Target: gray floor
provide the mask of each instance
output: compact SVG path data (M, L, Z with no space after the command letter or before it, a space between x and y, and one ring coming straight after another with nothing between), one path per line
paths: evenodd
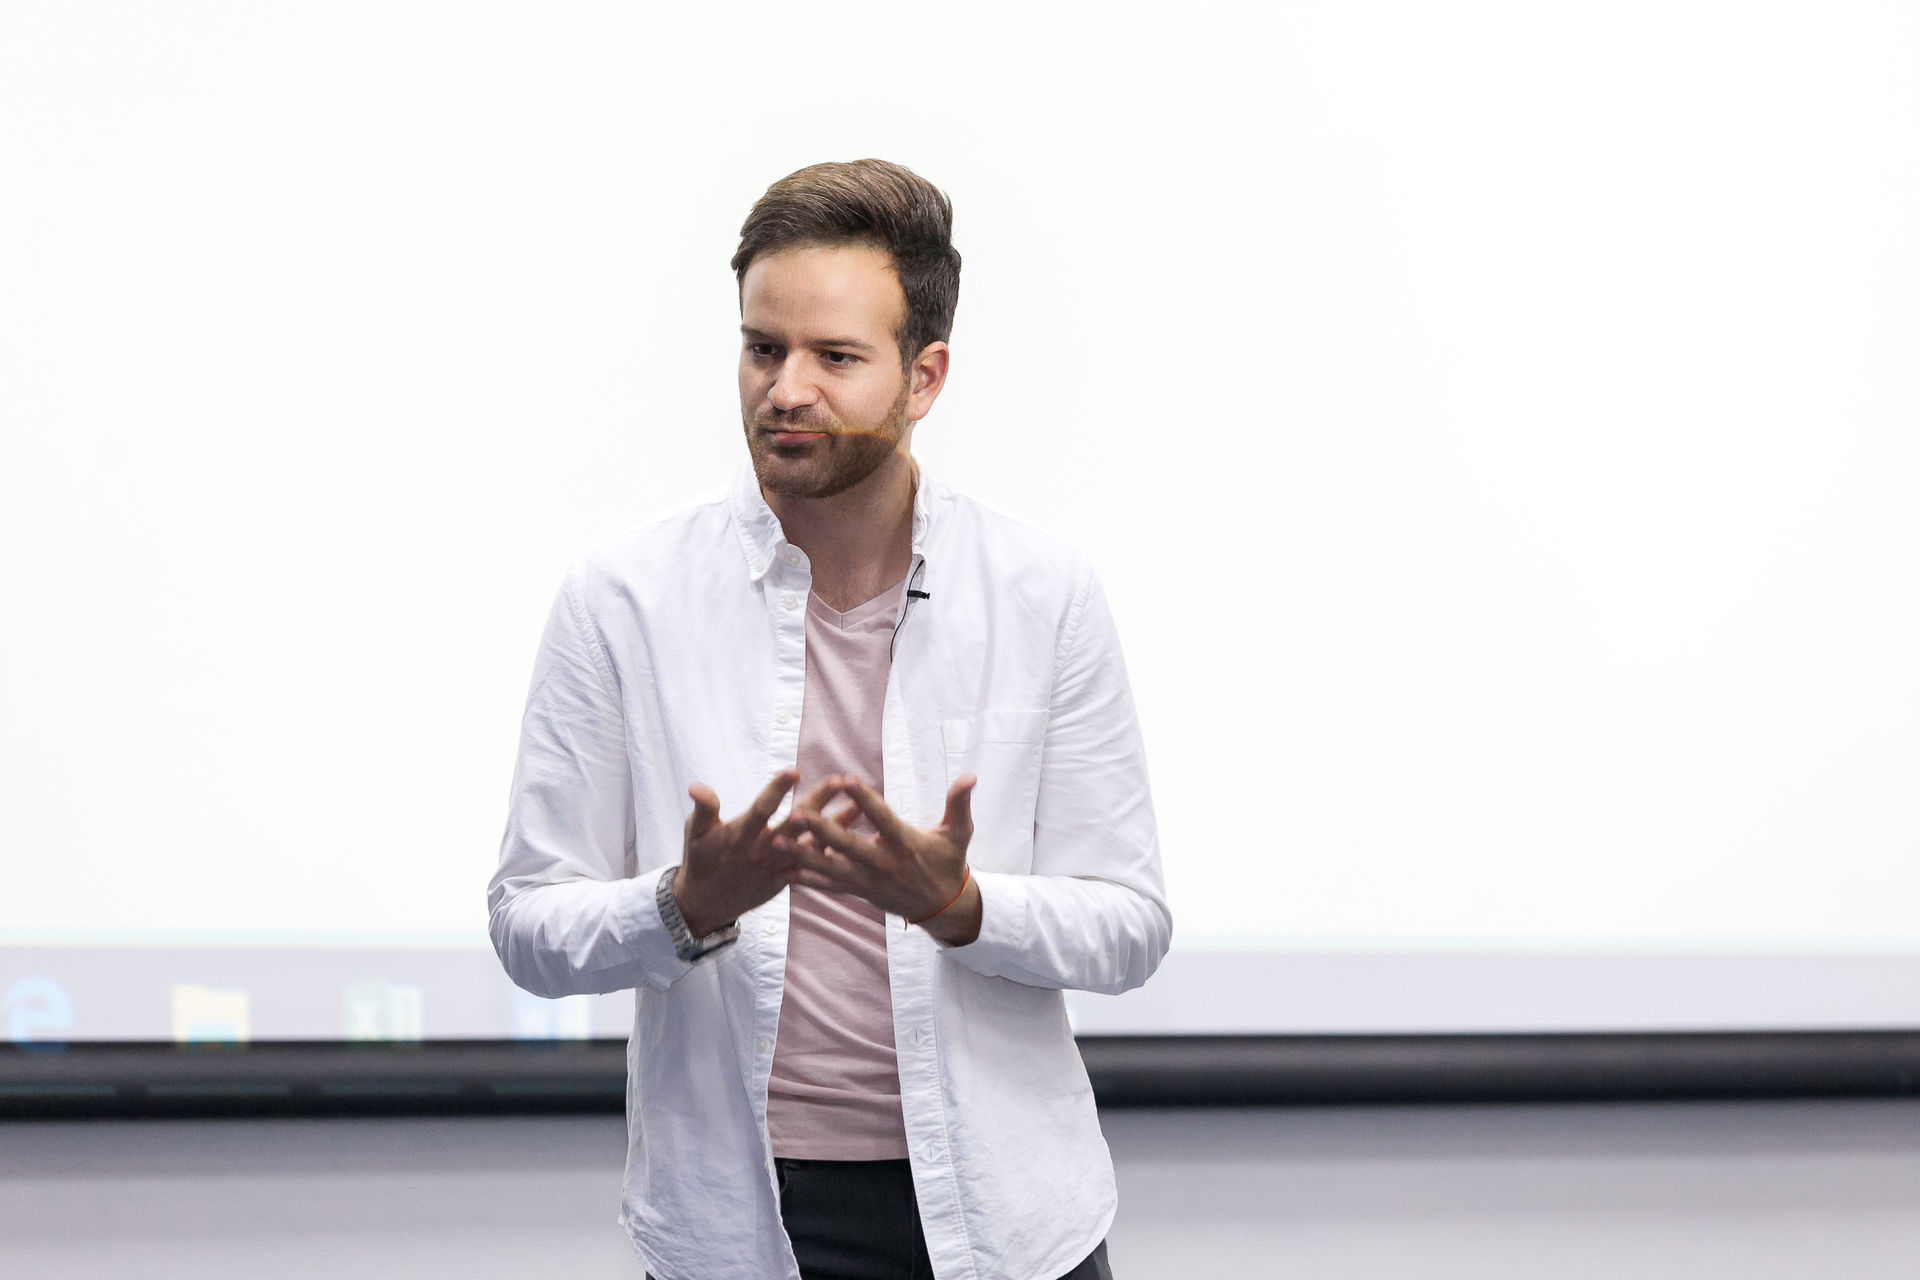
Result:
M1110 1250L1120 1280L1197 1276L1497 1278L1508 1277L1899 1277L1920 1275L1920 1101L1108 1112L1104 1120L1119 1171L1122 1205ZM0 1124L0 1276L206 1280L215 1277L567 1277L571 1280L638 1280L640 1271L614 1221L624 1144L620 1117Z

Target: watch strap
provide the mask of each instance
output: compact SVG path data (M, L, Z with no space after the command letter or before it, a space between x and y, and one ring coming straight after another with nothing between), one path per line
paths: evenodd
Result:
M737 920L702 938L693 937L673 895L673 884L679 869L677 864L666 869L657 883L655 897L661 918L673 940L676 954L683 961L692 962L737 940L739 933Z

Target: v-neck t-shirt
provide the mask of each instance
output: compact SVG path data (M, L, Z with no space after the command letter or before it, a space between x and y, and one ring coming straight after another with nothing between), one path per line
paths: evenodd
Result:
M858 897L793 886L790 895L785 981L767 1098L767 1126L775 1158L851 1160L904 1159L908 1154L901 1105L883 911ZM863 604L839 612L810 591L807 605L805 675L797 764L800 777L793 794L802 795L823 776L854 773L883 794L881 724L893 635L904 579ZM862 814L847 825L858 834L871 836L874 830Z

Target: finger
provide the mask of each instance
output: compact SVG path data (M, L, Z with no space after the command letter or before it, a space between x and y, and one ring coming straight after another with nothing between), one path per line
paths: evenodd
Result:
M977 777L969 772L954 781L948 792L942 824L947 831L961 838L970 837L973 829L971 814L971 794L977 783Z
M842 853L854 862L871 867L881 866L893 861L876 842L854 833L823 815L805 814L799 819L825 848Z
M799 834L806 829L801 819L808 814L819 814L828 799L840 790L844 779L838 775L829 775L817 781L804 795L796 799L780 829L794 835Z
M858 777L849 777L843 789L865 815L880 835L890 840L904 843L911 830L886 804L880 794Z
M799 868L789 874L787 883L794 886L825 892L844 894L852 894L856 892L852 886L833 876L808 868Z
M830 812L822 811L822 816L839 825L850 829L851 822L862 814L858 806L850 800L845 800Z
M765 827L781 801L798 780L798 771L789 769L778 772L756 797L743 817L746 828Z
M828 889L837 892L861 892L870 879L860 866L841 852L815 844L803 844L796 842L794 847L795 861L785 874L789 883L805 882L807 887Z
M846 779L836 774L830 774L821 778L800 798L796 800L794 807L818 813L831 797L842 789Z
M784 827L775 831L770 840L771 847L777 855L795 865L817 855L824 848L812 833L803 831L797 834L788 833Z
M687 830L689 839L697 839L720 821L719 800L713 791L703 783L695 782L689 786L688 793L695 805L689 816Z

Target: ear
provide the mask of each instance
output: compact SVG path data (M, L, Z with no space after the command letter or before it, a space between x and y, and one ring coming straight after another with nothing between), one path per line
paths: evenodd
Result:
M929 413L946 380L949 360L949 348L947 343L937 340L924 347L914 359L908 371L909 395L906 416L909 422L917 422Z

